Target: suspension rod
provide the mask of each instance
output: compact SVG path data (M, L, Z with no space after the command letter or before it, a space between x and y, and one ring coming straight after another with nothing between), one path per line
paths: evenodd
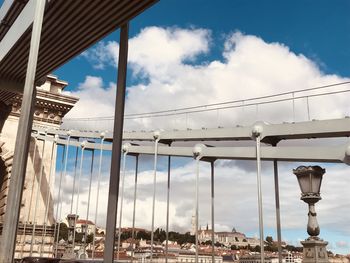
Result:
M53 169L55 160L54 156L54 152L56 148L56 143L55 140L52 144L51 154L50 157L49 176L48 185L46 202L45 206L44 221L44 230L42 234L42 239L40 251L40 257L42 257L44 244L46 236L47 226L48 217L49 211L50 200L51 194L51 183L53 172L52 173Z
M136 210L137 190L138 174L139 156L140 155L135 155L136 159L135 170L135 176L134 191L134 195L133 199L134 201L133 206L133 210L132 227L132 243L133 241L132 250L132 261L133 263L134 253L134 249L135 251L134 244L136 247L135 236L135 228Z
M45 148L46 141L45 140L41 143L43 143L42 149L42 153L40 165L40 172L37 189L36 194L36 199L34 209L33 220L33 224L31 240L30 251L30 256L32 256L34 243L34 238L36 227L36 220L37 210L39 199L41 184L44 171L44 163L43 165L44 160Z
M158 151L159 136L158 132L157 134L154 134L154 158L154 164L153 183L153 191L152 214L151 233L151 246L150 263L152 263L153 259L153 251L154 233L154 226L155 212L155 208L156 190L156 181L157 169Z
M104 138L104 134L101 134L100 150L99 165L98 171L97 186L96 202L95 211L95 217L94 222L95 220L95 225L97 226L98 206L99 202L100 186L101 178L101 173L103 157L103 148ZM95 227L94 230L93 246L92 255L92 259L96 258L95 257L95 243L96 229L97 227Z
M166 241L165 254L166 252L165 259L165 263L168 263L168 252L169 234L169 217L170 199L170 184L171 166L171 157L169 154L168 159L168 169L167 186L167 198L166 215Z
M120 247L121 243L121 228L123 211L123 207L124 191L125 178L126 168L126 163L127 149L126 150L123 146L123 155L122 174L122 179L121 188L120 201L120 205L119 222L118 233L117 252L117 260L119 260Z

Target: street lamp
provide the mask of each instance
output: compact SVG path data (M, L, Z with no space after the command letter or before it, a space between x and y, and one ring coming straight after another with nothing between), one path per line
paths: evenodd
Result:
M87 259L88 257L86 250L86 235L87 229L87 225L86 223L81 225L81 233L83 234L82 239L82 246L80 248L78 254L79 252L78 258L81 259Z
M303 253L303 263L325 263L329 262L326 247L328 242L324 241L318 237L320 230L318 223L316 218L317 214L315 210L315 203L321 200L320 191L322 180L323 174L325 173L325 169L324 169L319 166L299 166L298 168L293 170L293 172L297 177L298 181L301 191L301 200L307 203L309 207L308 218L307 231L310 237L300 243L304 246Z
M69 214L67 215L68 229L68 242L63 258L67 259L71 259L75 258L74 248L73 246L74 230L76 222L77 218L78 220L78 215L73 214Z

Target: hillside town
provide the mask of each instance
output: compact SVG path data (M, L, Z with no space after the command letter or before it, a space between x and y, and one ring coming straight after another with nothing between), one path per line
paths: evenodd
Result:
M232 228L232 231L222 231L214 232L215 243L214 244L214 262L217 263L260 263L260 240L255 237L249 237L245 234L236 230L236 228ZM183 234L176 232L170 231L168 243L166 240L166 231L158 228L154 233L154 241L152 262L166 262L166 255L169 263L182 262L190 263L195 261L195 257L196 249L193 225L191 231ZM115 258L125 262L150 262L151 248L151 232L143 228L134 228L129 227L120 229L121 245L115 252ZM78 255L85 253L87 258L103 258L104 250L105 229L97 227L91 220L77 220L76 231L77 232L74 250ZM207 225L203 230L201 226L198 232L199 249L198 257L200 263L209 263L213 262L212 230ZM282 263L302 263L303 253L302 247L295 247L282 241ZM278 244L271 236L267 236L264 241L265 257L265 263L278 263ZM327 252L331 263L350 263L350 255L335 255L330 251ZM61 255L65 253L67 242L65 237L67 225L62 223L60 229L61 229L59 250ZM86 232L87 236L87 240L81 240L81 233ZM166 254L166 245L168 248L168 254ZM132 237L134 230L134 240Z

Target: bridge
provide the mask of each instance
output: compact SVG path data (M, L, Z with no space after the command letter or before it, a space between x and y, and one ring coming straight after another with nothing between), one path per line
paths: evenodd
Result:
M270 124L262 120L241 126L221 127L218 123L215 128L189 128L187 121L184 129L127 132L123 130L124 118L168 117L171 112L146 113L135 116L125 116L124 111L128 42L128 29L130 20L157 2L153 0L88 1L30 0L26 1L6 0L0 11L2 22L0 26L0 100L9 107L18 96L22 96L17 135L13 154L2 150L1 155L8 178L9 185L0 241L0 262L13 262L14 258L32 257L55 258L62 256L69 260L73 257L76 239L81 181L86 162L90 167L88 186L87 215L80 227L84 237L80 241L82 250L79 256L97 258L95 231L90 251L92 255L87 255L87 245L89 211L93 201L95 205L95 223L99 213L98 209L102 162L106 152L110 152L111 158L106 229L106 235L104 241L103 262L113 262L114 258L120 261L124 187L127 155L135 158L135 180L133 197L132 240L135 240L135 216L137 195L138 159L140 155L153 155L153 185L150 262L154 261L154 239L158 162L159 156L168 156L165 262L168 262L169 220L169 205L171 189L171 162L173 157L192 158L197 168L192 172L196 175L195 195L195 263L199 262L198 240L199 194L199 164L206 161L211 167L211 210L212 246L211 263L216 261L214 250L215 210L215 162L222 159L235 160L250 160L256 162L260 251L260 260L264 263L264 244L263 197L261 181L261 161L272 161L274 168L274 178L277 232L279 248L279 261L282 262L282 244L279 199L278 166L279 161L332 163L350 165L350 146L348 142L335 146L324 145L321 140L325 138L348 138L350 134L350 118L311 121L307 97L292 97L291 101L307 98L307 121L292 121L288 123ZM62 127L39 123L33 124L34 106L37 94L37 87L47 82L47 75L119 27L120 29L120 42L116 104L112 131L90 131L78 124L79 120L67 120ZM68 161L73 159L75 168L69 214L62 215L62 183L67 174ZM21 220L22 195L25 188L31 191L27 217ZM61 228L61 222L66 217L68 222L68 243L63 249L59 239ZM282 146L280 142L313 139L312 146ZM28 152L33 164L32 187L24 184L27 172ZM97 176L97 200L90 199L93 177ZM205 105L206 110L219 111L228 105L211 105ZM187 116L196 112L198 108L189 108L176 113ZM74 98L66 98L66 112L75 104ZM99 155L97 174L94 170L96 151ZM55 178L55 163L60 163L59 177ZM230 102L230 107L237 107L235 103L242 102ZM343 90L324 94L347 92ZM63 119L58 119L56 124L60 124ZM92 159L86 157L88 151ZM135 252L132 247L132 260ZM75 152L74 158L68 156ZM44 152L50 153L44 158ZM55 181L59 184L51 187ZM252 106L245 103L241 106ZM37 158L41 153L43 158Z

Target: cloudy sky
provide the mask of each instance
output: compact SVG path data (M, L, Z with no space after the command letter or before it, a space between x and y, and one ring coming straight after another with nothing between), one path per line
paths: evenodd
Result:
M348 47L350 42L348 33L350 21L345 12L350 4L341 0L337 6L328 1L296 3L292 1L267 1L263 3L259 1L182 1L169 0L161 2L131 22L126 113L141 113L252 98L348 81L350 64ZM252 106L177 116L126 120L125 129L132 130L177 129L243 125L250 125L258 120L276 123L296 120L343 118L350 114L348 93L309 98L309 116L306 99L296 99L294 114L292 101L281 102L257 107ZM71 83L65 92L79 97L80 101L66 117L71 118L113 116L115 100L115 84L118 55L118 31L112 34L55 72L59 77ZM257 196L255 163L246 161L220 161L216 162L216 178L215 182L216 198L215 225L217 230L230 230L234 227L250 236L258 236ZM321 227L321 237L329 241L329 248L339 253L350 253L350 233L349 218L350 196L348 190L350 168L344 165L322 164L327 170L322 187L322 200L316 206ZM306 238L307 206L299 200L300 194L296 179L291 170L301 163L280 163L281 210L283 233L283 239L294 245ZM173 158L170 218L171 228L178 231L189 231L194 205L195 165L193 159ZM151 157L141 156L136 221L138 227L151 228L151 215L153 170ZM265 234L275 236L275 220L272 163L263 162L264 220ZM166 158L160 156L157 179L156 227L165 227L166 187ZM200 175L200 223L203 227L210 222L210 166L201 162ZM131 226L134 171L134 157L128 157L125 184L123 226ZM103 226L105 222L108 186L109 154L104 154L103 172L97 224ZM83 219L86 214L88 187L89 156L87 154L82 181L82 201L78 212ZM112 125L107 121L71 122L67 120L69 125L94 129L106 129ZM74 154L73 150L64 189L67 197L72 189ZM312 144L341 145L348 140L323 140ZM62 214L69 213L70 199L65 198ZM325 92L349 89L348 85L321 90ZM89 218L94 219L95 201L91 202ZM96 179L93 181L92 201L96 197ZM313 94L321 91L296 93L300 96ZM95 162L95 173L98 168Z

